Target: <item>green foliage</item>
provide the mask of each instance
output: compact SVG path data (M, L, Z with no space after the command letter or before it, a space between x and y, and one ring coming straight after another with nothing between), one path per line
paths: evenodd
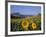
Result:
M32 16L26 19L30 20L29 21L29 26L28 30L33 30L31 26L33 22L36 23L37 27L36 31L37 30L40 30L41 28L41 16ZM15 22L15 25L17 21L17 29L16 27L15 31L24 31L21 25L21 21L26 18L21 19L17 18L19 19L12 19L11 17L11 23L14 24ZM39 13L39 15L40 15L40 14Z

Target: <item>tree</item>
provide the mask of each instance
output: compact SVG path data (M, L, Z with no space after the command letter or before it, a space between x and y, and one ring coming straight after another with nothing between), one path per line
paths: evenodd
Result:
M41 13L38 13L38 16L41 16Z

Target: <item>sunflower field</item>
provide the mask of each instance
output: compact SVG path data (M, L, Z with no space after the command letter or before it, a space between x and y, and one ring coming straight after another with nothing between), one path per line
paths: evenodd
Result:
M32 17L28 16L24 18L20 18L14 19L16 18L11 18L11 31L26 31L37 30L41 30L41 16L30 16Z

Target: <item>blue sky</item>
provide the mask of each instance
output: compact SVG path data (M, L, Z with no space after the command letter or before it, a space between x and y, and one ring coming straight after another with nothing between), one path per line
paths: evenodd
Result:
M36 15L41 12L41 6L28 6L16 5L11 5L10 9L12 14L13 13L19 12L20 14L27 15Z

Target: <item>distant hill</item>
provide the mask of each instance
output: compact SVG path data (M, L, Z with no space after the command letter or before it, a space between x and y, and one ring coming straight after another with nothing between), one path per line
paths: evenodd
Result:
M34 16L32 15L23 15L19 13L12 13L11 16L11 18L17 17L20 18L24 18L28 16Z

